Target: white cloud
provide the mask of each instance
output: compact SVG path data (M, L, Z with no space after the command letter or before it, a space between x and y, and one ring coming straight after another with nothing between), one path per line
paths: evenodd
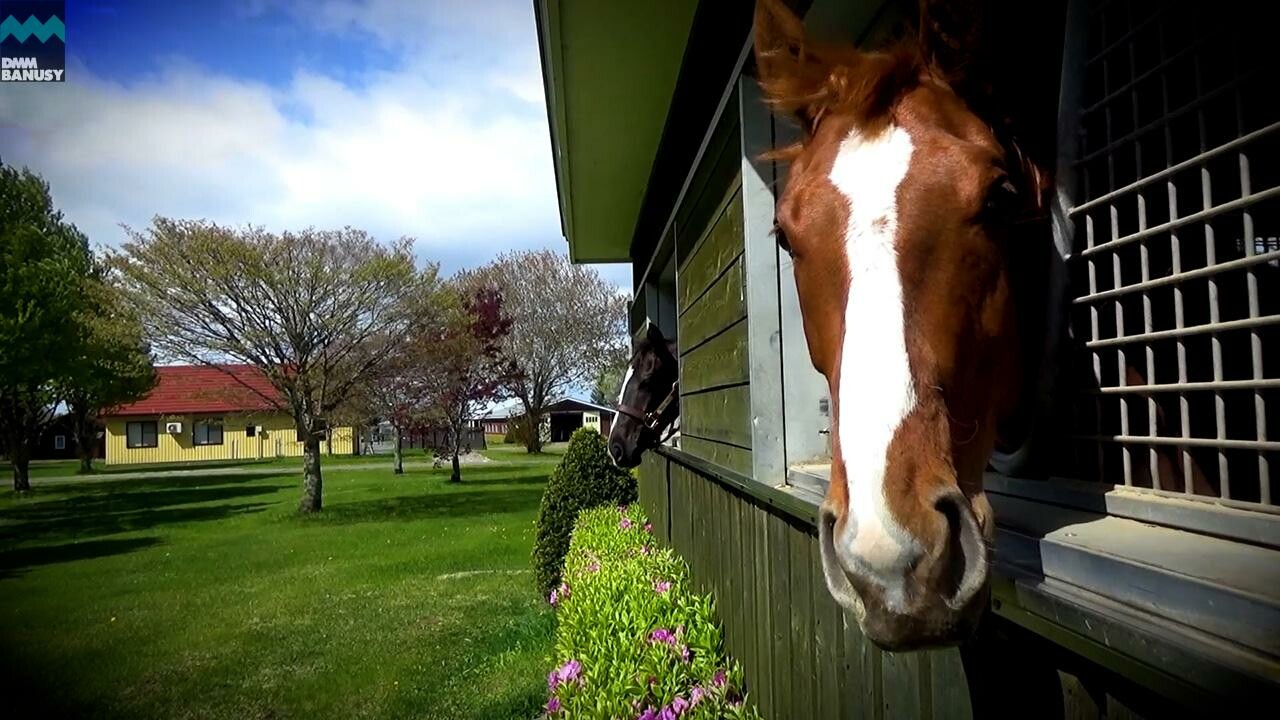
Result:
M215 70L175 61L161 74L120 85L72 64L66 84L10 84L0 87L0 156L9 164L26 164L49 180L59 207L98 244L116 245L124 238L119 223L143 228L154 214L204 218L237 225L252 223L274 228L360 226L385 239L415 236L422 258L442 260L447 269L478 264L504 248L546 246L563 250L531 9L528 4L351 2L332 0L321 5L292 5L299 19L327 32L362 31L401 54L403 62L394 70L376 72L351 85L314 69L298 68L289 84L278 88L225 76ZM629 266L601 266L608 279L629 287ZM250 16L271 4L258 1L240 8Z

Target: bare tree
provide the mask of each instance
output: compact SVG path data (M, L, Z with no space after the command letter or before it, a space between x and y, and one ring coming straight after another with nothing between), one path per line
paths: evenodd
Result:
M403 338L413 315L411 299L425 278L415 270L409 238L386 247L357 229L271 233L253 227L237 231L206 222L156 218L144 233L125 228L131 239L112 257L155 349L166 356L215 366L228 361L252 364L264 373L279 395L263 399L292 415L304 452L304 492L298 510L313 513L323 508L319 442L333 416ZM430 266L424 274L434 277L435 268Z
M393 474L403 474L403 436L409 429L421 426L429 420L429 402L432 389L428 379L434 371L435 354L425 339L435 334L449 318L451 293L432 279L422 283L413 299L409 326L401 339L391 347L385 360L362 386L352 405L360 408L365 416L384 419L391 425L393 436Z
M572 390L589 387L602 359L626 344L626 297L602 279L596 269L571 263L567 256L550 250L505 252L489 264L470 273L470 281L497 287L503 295L505 312L514 323L502 349L519 371L506 385L507 394L519 399L533 427L538 427L548 405ZM526 433L523 438L528 452L539 452L543 443L539 432Z

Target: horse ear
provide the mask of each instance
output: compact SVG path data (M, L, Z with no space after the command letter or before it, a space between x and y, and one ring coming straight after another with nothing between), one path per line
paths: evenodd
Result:
M767 102L776 109L794 113L808 132L812 130L818 118L831 72L831 66L813 51L806 37L801 19L781 0L758 0L755 11L753 34L753 47L758 80Z
M921 57L930 69L962 96L985 90L987 58L984 54L990 49L988 33L991 3L986 0L919 0L919 31L918 43Z
M666 340L655 322L649 321L646 324L646 337L651 344L659 347L665 344Z
M1057 102L1056 83L1044 81L1060 70L1054 59L1061 55L1044 49L1044 44L1055 42L1062 30L1063 14L1061 0L1039 0L1029 3L1022 0L919 0L918 46L922 61L936 77L943 81L993 128L999 138L1012 150L1011 165L1030 192L1036 211L1043 210L1051 180L1055 141ZM1025 28L1039 28L1038 32L1027 32Z

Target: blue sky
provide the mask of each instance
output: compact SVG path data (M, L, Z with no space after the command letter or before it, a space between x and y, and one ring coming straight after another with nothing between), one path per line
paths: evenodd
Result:
M531 0L134 0L67 0L67 83L0 85L0 156L6 163L29 166L50 182L56 202L96 245L118 245L125 237L121 224L141 229L157 214L276 229L354 225L385 239L415 237L420 258L439 261L446 272L480 264L505 249L544 247L566 250L560 231ZM620 286L629 286L629 265L601 265L602 275Z

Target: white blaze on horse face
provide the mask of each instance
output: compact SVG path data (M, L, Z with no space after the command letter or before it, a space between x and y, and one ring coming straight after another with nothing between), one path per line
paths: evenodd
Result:
M845 526L833 545L846 567L866 569L869 579L902 577L921 550L918 542L893 518L885 500L883 483L886 476L887 451L900 424L917 403L906 347L903 296L895 243L898 223L897 189L907 174L913 147L909 133L898 127L891 127L878 136L865 137L856 128L841 144L829 178L848 203L848 224L845 230L847 260L850 274L840 364L837 429L848 490L849 506ZM891 607L901 604L902 583L887 583L883 600Z
M633 375L634 369L632 366L628 366L621 384L618 401L618 405L620 406L624 404L625 393Z

